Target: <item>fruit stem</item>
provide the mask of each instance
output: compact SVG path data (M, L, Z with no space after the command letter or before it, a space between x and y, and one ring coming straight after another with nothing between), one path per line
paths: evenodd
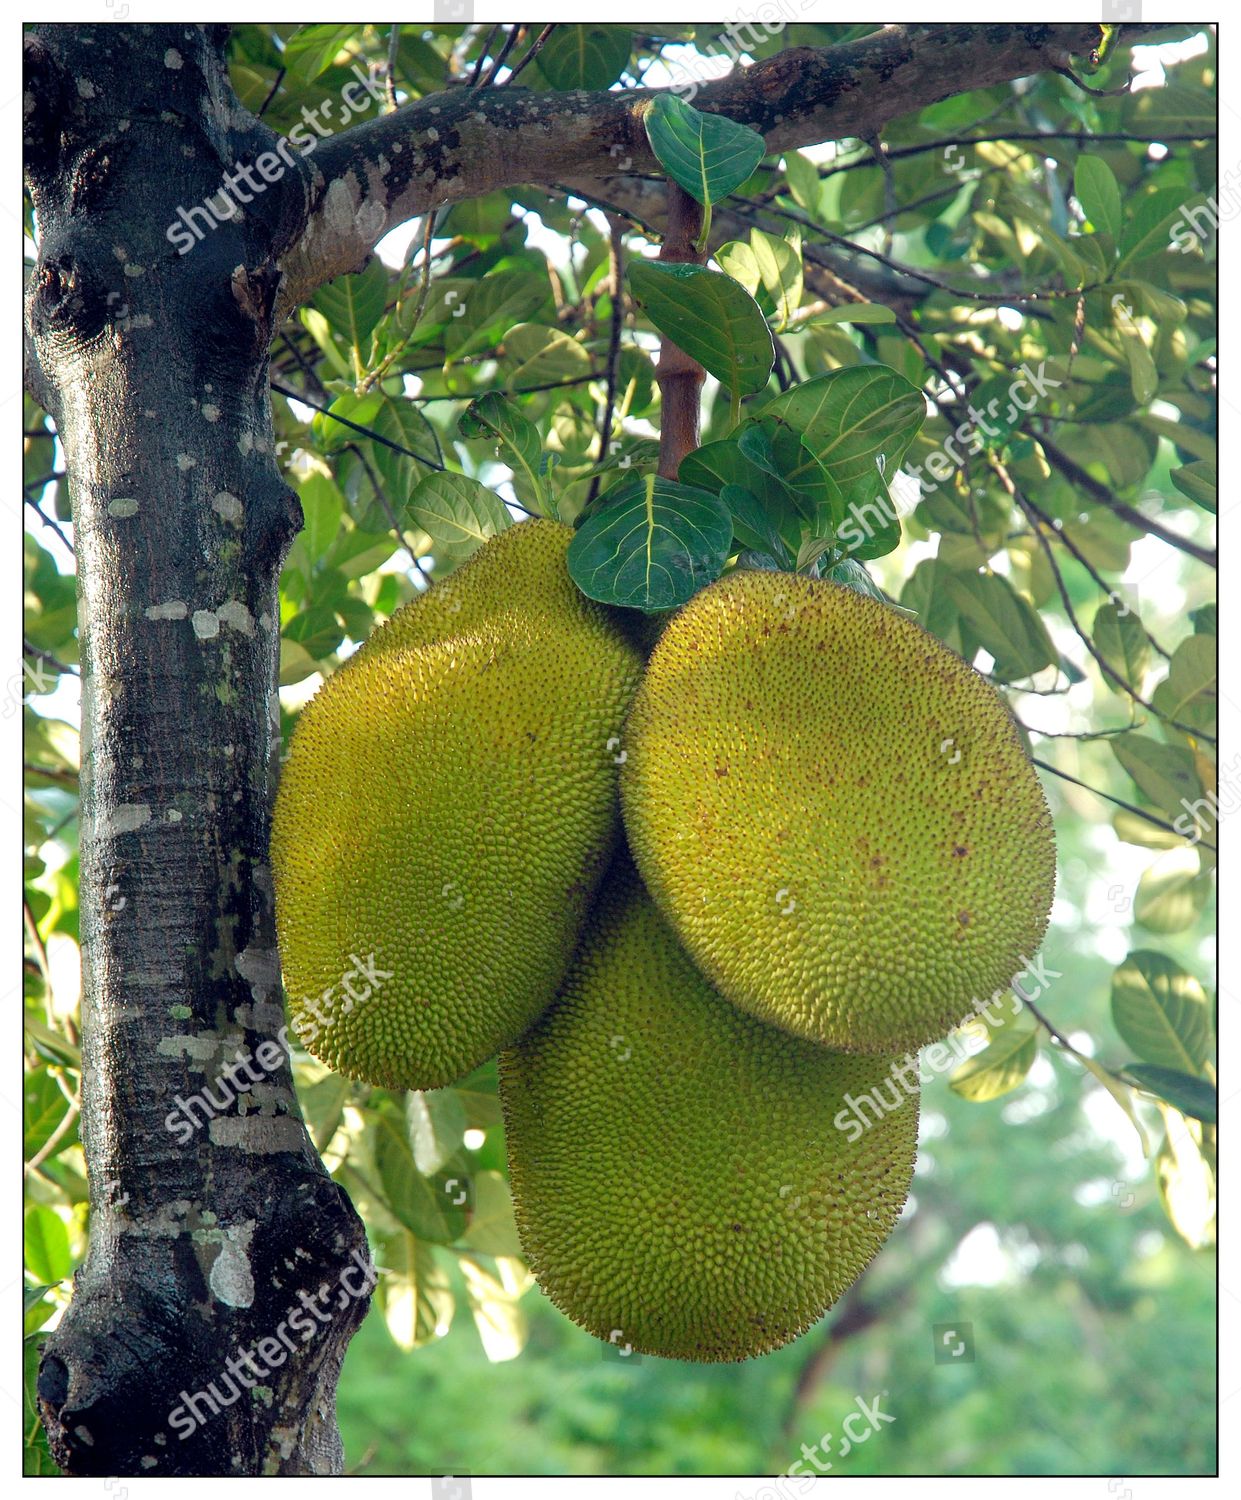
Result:
M676 480L681 459L699 446L701 387L706 375L703 367L670 339L663 337L657 373L661 394L661 425L658 473L663 478ZM661 262L701 265L705 258L705 245L701 249L697 242L703 223L703 207L676 183L667 182L667 228L659 258Z

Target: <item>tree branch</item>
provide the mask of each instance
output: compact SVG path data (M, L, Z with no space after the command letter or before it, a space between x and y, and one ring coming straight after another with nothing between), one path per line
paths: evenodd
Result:
M328 279L357 268L389 228L429 209L508 186L655 169L642 119L657 91L645 89L537 94L513 87L478 91L457 86L335 135L306 158L308 170L285 179L285 191L303 193L303 230L280 262L286 277L277 311L281 318ZM893 25L859 40L826 48L792 48L696 90L694 107L726 115L763 133L770 153L828 140L873 137L888 121L959 92L963 77L977 90L1064 64L1071 54L1089 54L1103 39L1099 23L1058 25Z

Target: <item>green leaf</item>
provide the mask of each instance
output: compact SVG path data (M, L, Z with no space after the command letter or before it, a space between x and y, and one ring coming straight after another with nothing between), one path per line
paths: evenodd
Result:
M1211 893L1212 881L1210 870L1203 870L1198 850L1182 847L1167 852L1144 871L1139 881L1134 902L1134 918L1150 931L1162 934L1175 933L1189 928L1199 917Z
M1120 190L1112 170L1100 156L1083 155L1078 158L1074 176L1074 191L1093 229L1110 235L1115 242L1120 235L1122 223L1122 206Z
M43 1285L34 1286L23 1285L23 1335L35 1334L54 1315L57 1309L55 1303L47 1299L47 1293L53 1288Z
M326 1149L340 1125L343 1118L345 1104L351 1092L350 1081L342 1075L325 1070L322 1076L312 1082L304 1083L299 1075L297 1086L298 1103L317 1150L322 1152Z
M1182 641L1172 656L1167 677L1156 689L1151 701L1158 712L1166 718L1211 733L1215 730L1217 719L1217 642L1213 637L1196 634Z
M1114 603L1105 603L1096 612L1093 628L1094 643L1101 656L1130 684L1139 692L1149 662L1151 646L1136 614L1127 608L1123 614ZM1103 673L1104 681L1117 693L1123 693L1123 688L1112 678Z
M1139 197L1128 218L1119 244L1120 256L1116 269L1118 275L1129 267L1154 255L1165 253L1171 248L1171 231L1183 213L1187 196L1182 188L1164 188Z
M800 304L803 292L803 268L799 242L793 243L786 239L752 228L750 237L752 252L761 283L772 303L778 330L786 328Z
M308 558L312 563L320 560L334 541L344 512L344 499L333 480L321 472L312 471L299 481L297 488L297 496L302 508L303 528L297 540L305 549Z
M994 675L1003 681L1010 682L1033 676L1057 660L1056 650L1040 617L1030 604L1016 592L1005 578L997 574L954 574L946 581L949 595L971 627L979 643L994 659Z
M1177 1070L1148 1064L1134 1063L1125 1065L1124 1072L1144 1091L1152 1094L1171 1104L1183 1114L1210 1124L1217 1123L1217 1091L1205 1080Z
M742 285L749 294L756 298L762 280L751 244L740 241L731 241L722 246L715 252L713 257L723 272Z
M860 504L872 499L890 482L926 415L923 394L894 370L879 364L839 370L796 386L770 401L761 414L781 417L804 438L807 448L820 462L851 503Z
M323 314L331 328L349 345L362 369L371 333L384 315L389 287L387 270L377 258L372 258L363 271L339 277L319 289L312 298L313 306Z
M518 1300L533 1281L528 1272L511 1257L497 1257L494 1271L473 1257L462 1255L457 1262L465 1280L467 1297L484 1352L490 1361L499 1362L516 1358L524 1345L526 1336L526 1320Z
M1178 490L1212 514L1217 512L1217 466L1214 460L1200 459L1187 466L1171 470L1169 478Z
M63 1121L70 1107L68 1100L52 1073L45 1067L38 1067L26 1073L23 1085L23 1156L26 1161L37 1155ZM78 1140L76 1124L66 1131L58 1144L61 1150Z
M1214 1170L1203 1151L1200 1137L1202 1126L1188 1119L1170 1105L1161 1103L1159 1107L1168 1129L1156 1157L1155 1167L1161 1200L1170 1222L1185 1242L1193 1249L1205 1248L1215 1242L1217 1190Z
M733 517L734 535L742 546L766 553L786 568L791 568L794 560L779 533L773 525L763 506L750 490L735 484L725 484L720 491L720 497L728 507Z
M448 1274L430 1245L420 1242L413 1233L404 1232L384 1238L379 1259L385 1274L380 1276L377 1291L389 1333L400 1348L409 1351L429 1342L446 1331L452 1320L455 1302Z
M64 1221L49 1206L34 1204L27 1208L24 1217L24 1266L42 1285L53 1285L67 1279L71 1275L73 1266L68 1234Z
M818 166L799 151L785 153L784 160L785 175L791 197L813 220L818 221L822 188L822 182Z
M1198 981L1163 954L1148 950L1136 950L1114 971L1111 989L1112 1016L1117 1032L1142 1060L1166 1068L1198 1074L1211 1053L1212 1028L1206 995Z
M409 1092L406 1102L406 1118L415 1166L425 1176L432 1176L443 1169L462 1148L466 1119L465 1109L456 1091L450 1088L426 1092ZM478 1203L475 1199L475 1213L477 1217Z
M1150 802L1173 818L1190 811L1195 801L1202 797L1203 789L1191 751L1183 746L1166 744L1134 731L1111 738L1109 742L1114 755Z
M511 515L501 498L476 480L462 474L434 472L425 476L416 487L408 505L408 513L413 522L430 536L436 554L454 562L463 561L485 541L512 525Z
M1002 1096L1017 1087L1025 1078L1038 1055L1039 1043L1037 1030L1026 1024L1011 1024L998 1030L990 1044L979 1053L965 1061L950 1077L949 1086L956 1093L974 1102L986 1102Z
M1129 323L1120 327L1121 345L1129 370L1131 387L1135 402L1141 406L1147 405L1157 393L1159 381L1155 363L1139 331Z
M317 24L302 25L287 41L282 56L283 65L303 83L311 82L326 70L349 45L357 39L357 23Z
M589 374L591 367L590 357L583 345L561 330L533 323L523 323L511 328L503 335L503 346L506 362L510 368L507 378L508 386L515 391L578 378Z
M418 460L423 459L432 464L440 462L439 449L435 432L419 406L403 397L397 398L383 395L370 425L373 431L409 452L399 452L385 444L372 441L370 451L373 462L387 488L387 495L393 510L398 513L424 471ZM360 529L373 533L386 530L390 522L377 504L360 512L357 518Z
M711 205L728 196L752 175L767 151L762 135L722 114L700 112L669 91L658 94L645 117L646 130L653 152L669 176L702 205Z
M746 457L735 438L703 445L685 457L679 467L679 481L694 487L720 493L725 485L734 485L751 493L756 499L763 514L782 540L784 552L795 551L802 525L791 491L782 481ZM760 546L758 550L770 550Z
M871 325L895 323L896 315L893 309L883 304L861 302L857 303L846 303L830 308L799 324L805 328L844 324L861 325Z
M542 508L545 503L544 481L542 477L543 444L537 431L514 404L494 391L471 403L458 421L458 429L465 438L491 437L497 444L504 460L525 489Z
M505 272L494 271L470 283L460 299L454 303L446 325L445 345L450 355L449 363L459 361L478 350L491 348L515 325L523 323L541 310L551 299L550 281L544 272L514 270Z
M699 266L636 261L628 267L632 295L657 329L738 396L756 393L766 387L775 359L772 335L758 305L743 287L726 275Z
M24 1439L22 1454L22 1472L24 1476L57 1476L60 1472L50 1454L46 1433L40 1417L37 1390L38 1375L44 1338L41 1334L24 1339L22 1350L23 1411L22 1416Z
M543 77L552 88L560 91L605 89L618 80L628 64L632 47L632 34L628 29L613 25L588 26L582 25L558 25L538 55L537 66Z
M604 504L590 515L576 533L567 553L569 573L588 598L652 612L678 607L719 576L729 554L734 524L726 503L713 493L651 475L622 482L607 493Z
M463 1241L468 1247L482 1254L518 1258L521 1254L510 1189L503 1175L499 1171L483 1170L475 1176L474 1216Z
M471 1186L463 1173L447 1171L427 1176L418 1171L408 1136L387 1111L367 1110L375 1128L375 1159L385 1203L398 1221L421 1239L449 1245L460 1237L467 1225Z

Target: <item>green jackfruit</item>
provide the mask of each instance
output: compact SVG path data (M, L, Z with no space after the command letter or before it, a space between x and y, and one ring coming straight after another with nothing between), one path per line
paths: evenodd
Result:
M769 572L733 572L695 597L666 629L651 658L625 732L621 803L630 845L652 895L701 969L733 1003L797 1035L845 1052L905 1051L936 1040L1013 979L1039 948L1054 893L1055 853L1050 811L1012 719L993 687L958 656L884 603L831 583Z
M450 1084L515 1039L553 998L618 832L617 737L643 662L598 606L582 598L564 571L569 528L531 521L502 534L455 574L409 605L331 677L299 717L277 799L271 845L279 940L294 1029L314 1054L346 1075L391 1088L428 1089Z
M798 1040L741 1012L713 991L678 944L626 859L608 874L559 999L500 1062L500 1081L515 1211L523 1251L543 1290L564 1313L600 1339L645 1353L709 1362L742 1359L776 1349L809 1327L861 1273L897 1222L911 1182L918 1120L917 1076L906 1090L889 1075L892 1058L847 1056ZM870 1128L857 1122L855 1102Z

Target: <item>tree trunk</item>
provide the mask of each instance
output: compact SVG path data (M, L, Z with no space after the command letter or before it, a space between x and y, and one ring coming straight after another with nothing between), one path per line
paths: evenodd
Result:
M283 1030L267 841L279 741L277 575L301 514L275 463L267 383L276 258L289 231L262 201L179 256L164 235L177 214L218 190L221 172L270 148L277 138L238 107L224 68L222 28L112 26L35 28L27 45L27 162L41 245L28 301L36 391L56 420L67 463L77 552L82 673L81 871L83 1140L90 1181L91 1239L68 1312L46 1344L37 1391L54 1458L71 1475L330 1473L342 1465L333 1394L346 1346L365 1311L373 1278L361 1220L319 1162L296 1106Z

